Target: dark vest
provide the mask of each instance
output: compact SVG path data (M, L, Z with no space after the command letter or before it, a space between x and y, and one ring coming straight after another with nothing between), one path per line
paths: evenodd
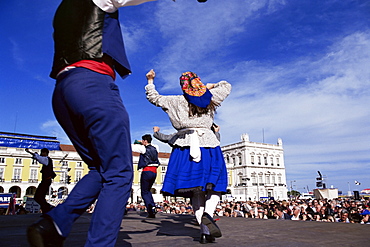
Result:
M55 172L53 170L53 162L51 158L50 157L46 157L48 158L48 165L43 165L41 171L40 171L42 174L42 179L51 178L55 178L56 176Z
M54 17L53 25L54 29L54 57L52 69L50 76L55 79L57 74L65 67L81 60L94 60L101 61L104 53L110 56L113 60L114 68L122 78L132 72L125 51L120 25L118 18L118 11L111 13L107 13L103 11L90 0L63 0L59 6Z
M154 146L150 145L147 145L146 147L145 145L146 151L144 154L140 154L138 165L138 169L141 169L149 165L150 164L157 164L159 165L160 163L158 159L158 154L157 150Z

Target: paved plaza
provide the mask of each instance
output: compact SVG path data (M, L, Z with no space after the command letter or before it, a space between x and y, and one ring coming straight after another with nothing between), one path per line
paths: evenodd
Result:
M276 246L280 247L297 246L301 247L324 246L369 246L370 237L370 225L338 223L271 220L220 217L217 223L222 230L223 236L217 239L217 243L207 244L205 246L225 246L229 247L236 246L251 246L255 247ZM156 219L146 220L145 215L141 215L135 212L130 212L125 217L122 223L116 246L121 247L131 246L135 247L144 246L174 246L178 247L183 246L204 246L198 242L199 234L199 228L193 216L168 214L158 213ZM26 227L40 218L40 214L29 214L24 215L7 216L3 215L0 216L0 246L14 247L23 246L27 246ZM65 242L64 246L73 247L79 247L84 245L88 228L91 218L91 214L86 213L79 218L74 225L71 233Z

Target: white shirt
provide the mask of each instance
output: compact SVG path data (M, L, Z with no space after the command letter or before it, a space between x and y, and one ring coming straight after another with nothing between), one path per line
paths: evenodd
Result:
M112 13L118 10L118 8L126 6L130 6L137 5L147 2L152 1L157 1L155 0L92 0L99 8L106 12L111 13Z
M300 220L299 215L297 216L293 215L291 218L291 220Z
M49 164L49 161L47 156L41 156L37 153L34 153L33 156L34 160L35 159L40 163L46 166Z
M137 152L141 154L145 154L146 150L145 145L137 144L131 144L132 150L133 152ZM158 153L159 153L159 149L158 145L155 145L149 144L155 147Z

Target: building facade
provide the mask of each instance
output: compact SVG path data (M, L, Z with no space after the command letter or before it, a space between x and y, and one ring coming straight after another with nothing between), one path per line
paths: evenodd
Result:
M233 200L238 201L256 200L272 198L272 197L276 200L283 200L288 198L287 193L287 187L284 160L284 154L282 141L279 137L277 144L270 144L251 142L248 134L242 134L240 142L221 147L224 156L228 171L229 186L228 188Z

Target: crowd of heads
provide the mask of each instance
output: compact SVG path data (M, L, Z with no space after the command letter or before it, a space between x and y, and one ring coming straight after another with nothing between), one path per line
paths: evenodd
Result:
M275 200L267 201L227 202L220 203L216 210L216 215L220 216L237 217L268 219L287 219L303 221L341 222L350 223L356 223L369 224L370 210L370 199L357 200L336 198L331 200L326 199L292 200L277 201Z
M173 202L165 201L163 202L157 203L156 208L156 212L159 212L171 214L185 214L190 215L194 214L192 206L189 201L179 201ZM127 211L146 212L146 208L144 204L145 203L131 203L126 206Z
M221 201L217 206L214 215L220 217L239 217L265 219L288 219L302 221L336 222L351 223L370 224L370 198L364 198L357 200L341 198L335 199L306 199L286 200L280 201L276 200L262 201L245 201L235 202ZM186 214L190 215L194 214L190 201L181 201L173 202L165 201L157 204L157 212L172 214ZM145 205L132 203L127 206L127 211L138 211L145 212Z

